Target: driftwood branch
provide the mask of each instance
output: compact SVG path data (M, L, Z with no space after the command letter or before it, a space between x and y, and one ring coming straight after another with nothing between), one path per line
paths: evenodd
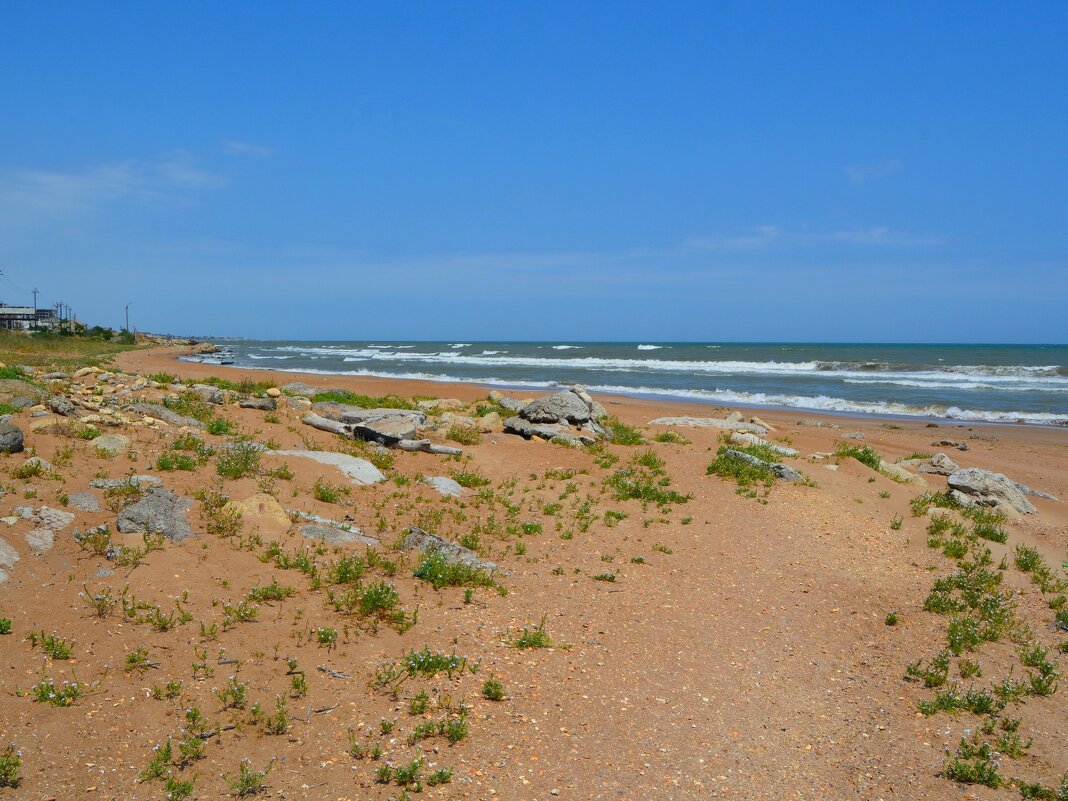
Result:
M317 429L344 436L353 437L353 427L321 416L317 414L312 413L302 419L303 423Z

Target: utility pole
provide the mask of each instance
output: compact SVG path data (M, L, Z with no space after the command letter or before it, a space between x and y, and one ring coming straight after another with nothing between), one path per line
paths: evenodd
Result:
M129 301L125 306L125 330L128 335L130 333L129 318L129 307L131 304Z
M37 298L39 291L36 287L32 291L34 302L34 310L35 318L36 320L37 304Z

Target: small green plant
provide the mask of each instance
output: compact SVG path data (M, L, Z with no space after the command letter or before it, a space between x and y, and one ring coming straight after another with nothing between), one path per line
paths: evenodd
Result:
M262 447L253 442L240 440L231 443L217 455L216 465L217 473L222 477L234 480L250 475L254 475L259 471Z
M192 797L195 790L194 779L180 779L176 777L167 777L164 784L165 796L165 801L186 801Z
M316 500L326 503L338 503L341 497L342 493L341 489L327 484L322 477L319 477L316 482L313 488L313 494Z
M853 458L872 469L878 471L881 469L881 458L877 452L870 446L866 445L862 446L855 445L843 442L838 442L835 448L835 455L840 458Z
M248 683L238 682L235 677L231 677L225 686L215 691L215 694L221 703L224 710L229 709L241 709L245 707L247 703L248 693Z
M491 676L484 681L482 689L482 695L485 699L497 702L503 701L506 698L503 684L498 678Z
M164 778L169 772L173 755L173 747L169 737L164 744L155 746L153 750L153 755L147 766L141 771L138 777L138 782L145 782Z
M57 660L68 660L72 654L72 649L69 643L53 634L46 634L43 632L31 632L26 639L31 643L31 647L41 646L42 650L51 658Z
M253 770L247 760L243 760L240 765L239 774L237 778L231 782L230 788L237 797L248 797L262 793L266 790L265 780L269 769L261 772Z
M645 441L641 431L620 421L613 417L608 417L600 421L606 432L606 438L615 444L627 446L635 446L643 444Z
M6 787L15 788L19 786L21 778L20 773L22 761L21 760L21 755L14 745L10 745L0 752L0 787Z
M7 618L0 618L0 635L6 635L11 633L12 629L12 623L11 619Z
M545 628L546 624L546 618L544 615L538 625L533 627L524 627L512 642L513 646L520 649L543 648L555 645Z
M665 431L659 433L654 437L654 441L662 443L670 443L682 445L686 445L691 444L691 441L684 436L674 431Z
M890 525L890 529L896 531L901 529L903 524L903 518L899 515L895 515L891 520Z
M463 445L478 445L481 441L481 435L478 429L472 426L453 424L447 430L445 436L447 440L451 440Z
M997 755L992 746L979 740L978 733L969 739L962 739L955 754L948 757L944 767L945 776L954 781L967 784L981 784L996 790L1005 782L998 772Z
M898 617L897 613L892 611L886 615L884 622L886 626L895 626L898 622Z
M331 650L336 647L338 636L338 632L336 628L320 627L316 629L316 638L320 647L325 647Z
M435 550L429 553L415 571L414 576L428 582L437 590L447 586L481 587L479 586L500 587L495 578L484 569L456 560L451 559L441 551Z

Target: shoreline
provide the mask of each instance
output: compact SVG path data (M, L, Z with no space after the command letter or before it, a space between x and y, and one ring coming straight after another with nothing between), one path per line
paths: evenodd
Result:
M969 430L976 428L1012 438L1023 432L1035 433L1044 441L1053 440L1068 445L1068 426L1023 422L977 421L948 418L872 413L863 414L792 407L761 406L681 398L665 395L638 395L590 390L626 422L647 424L653 417L670 416L708 417L713 410L725 414L736 410L766 418L780 426L793 426L802 418L847 427L863 428L873 425L883 428L890 424L906 430ZM116 363L144 373L169 372L189 378L219 376L220 370L237 375L236 380L277 382L279 373L318 387L347 389L365 394L428 395L439 397L453 397L468 401L484 399L489 389L506 389L518 395L534 395L557 391L561 386L530 387L506 384L446 381L267 368L255 368L184 361L182 357L193 355L187 350L163 346L123 353L116 358ZM648 417L635 416L639 411Z

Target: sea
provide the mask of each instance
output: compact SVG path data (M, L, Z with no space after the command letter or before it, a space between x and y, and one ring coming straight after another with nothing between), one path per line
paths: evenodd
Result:
M834 413L1068 426L1068 345L837 344L793 343L572 342L502 342L270 341L242 340L217 343L226 350L223 359L238 367L352 376L374 376L477 384L489 387L534 390L581 384L592 391L760 408L792 409Z

